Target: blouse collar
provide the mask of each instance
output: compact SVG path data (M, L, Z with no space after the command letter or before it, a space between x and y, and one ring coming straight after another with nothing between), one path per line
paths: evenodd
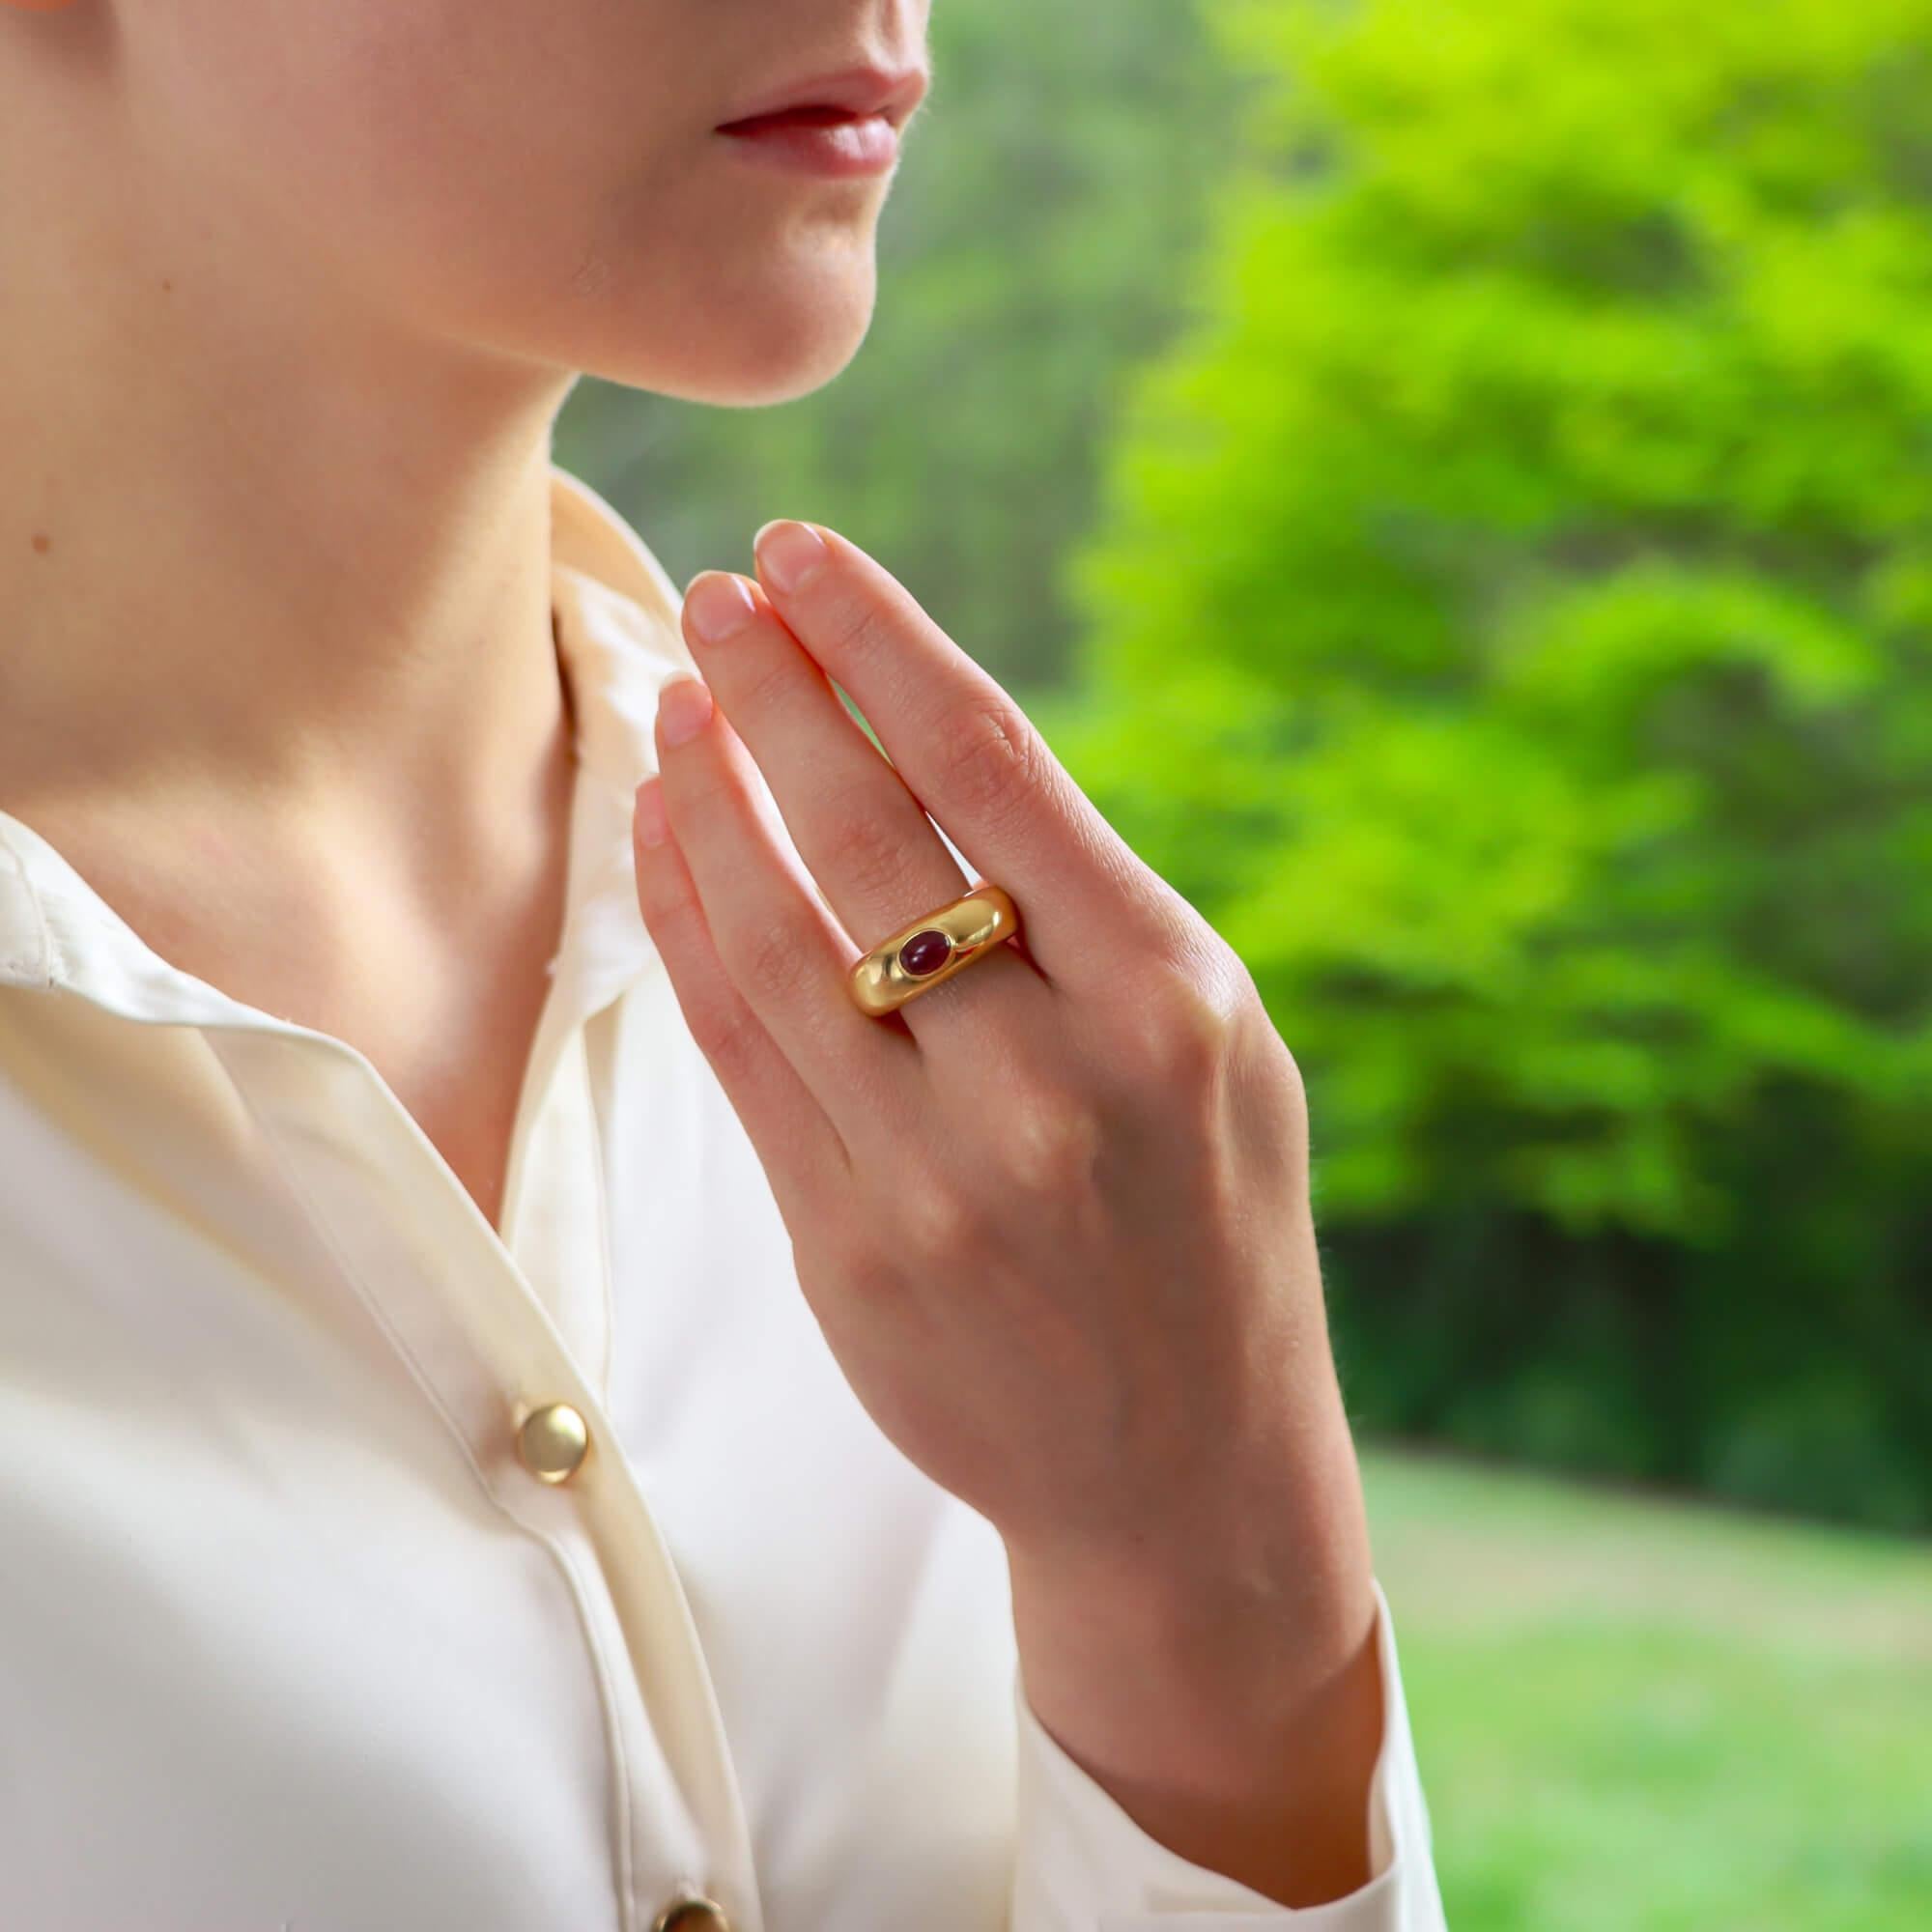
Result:
M680 627L681 595L642 539L601 495L554 462L549 465L552 521L552 598L560 668L570 687L577 770L573 798L566 915L559 952L549 970L562 987L561 1009L575 1022L587 1018L656 963L656 951L637 906L630 809L637 785L657 767L653 729L658 689L673 674L696 669ZM140 1022L232 1026L301 1034L312 1031L249 1006L160 957L50 843L25 822L0 810L0 985L71 992Z

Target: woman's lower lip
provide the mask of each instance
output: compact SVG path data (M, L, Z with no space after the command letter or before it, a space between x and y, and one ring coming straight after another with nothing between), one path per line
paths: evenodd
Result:
M890 120L878 115L833 120L780 113L728 125L717 130L730 137L746 156L781 169L829 176L859 176L884 172L893 166L897 156L897 133Z

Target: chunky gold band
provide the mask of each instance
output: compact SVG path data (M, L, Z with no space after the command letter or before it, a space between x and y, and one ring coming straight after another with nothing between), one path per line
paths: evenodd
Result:
M848 985L855 1004L869 1016L882 1016L960 971L990 949L1019 930L1019 918L1012 899L1001 887L983 882L964 895L907 925L865 954L851 969Z

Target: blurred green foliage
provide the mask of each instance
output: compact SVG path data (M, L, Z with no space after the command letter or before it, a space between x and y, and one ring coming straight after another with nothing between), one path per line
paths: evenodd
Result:
M1932 9L1926 0L1779 0L1698 11L1665 0L1222 1L1211 13L1231 62L1264 78L1194 270L1198 312L1125 402L1098 533L1072 561L1086 644L1081 700L1043 713L1055 747L1134 846L1204 910L1248 962L1310 1083L1317 1206L1347 1387L1363 1423L1903 1525L1932 1524Z
M1523 1474L1372 1452L1363 1461L1379 1570L1391 1603L1448 1922L1459 1932L1916 1932L1932 1923L1932 1549L1868 1533L1755 1520L1705 1506L1609 1493Z
M826 520L879 555L1022 700L1110 820L1236 946L1309 1079L1316 1209L1345 1384L1359 1424L1579 1468L1612 1470L1901 1527L1932 1526L1932 0L1774 0L1704 11L1644 0L1121 0L1102 14L980 0L933 12L936 87L910 138L882 229L880 307L865 349L835 384L781 409L724 412L586 381L563 413L555 450L636 520L680 583L701 566L748 567L750 532L770 515Z

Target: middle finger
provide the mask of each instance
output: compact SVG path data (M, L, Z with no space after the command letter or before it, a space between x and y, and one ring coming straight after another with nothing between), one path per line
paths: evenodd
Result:
M685 628L707 683L762 771L796 848L848 931L865 950L966 893L972 886L923 807L848 712L822 668L791 635L758 585L728 572L703 572L689 586L684 605ZM1002 944L973 965L977 980L964 1003L944 999L950 980L900 1009L908 1026L948 1024L955 1011L1016 999L1044 987L1039 976L1013 946Z

